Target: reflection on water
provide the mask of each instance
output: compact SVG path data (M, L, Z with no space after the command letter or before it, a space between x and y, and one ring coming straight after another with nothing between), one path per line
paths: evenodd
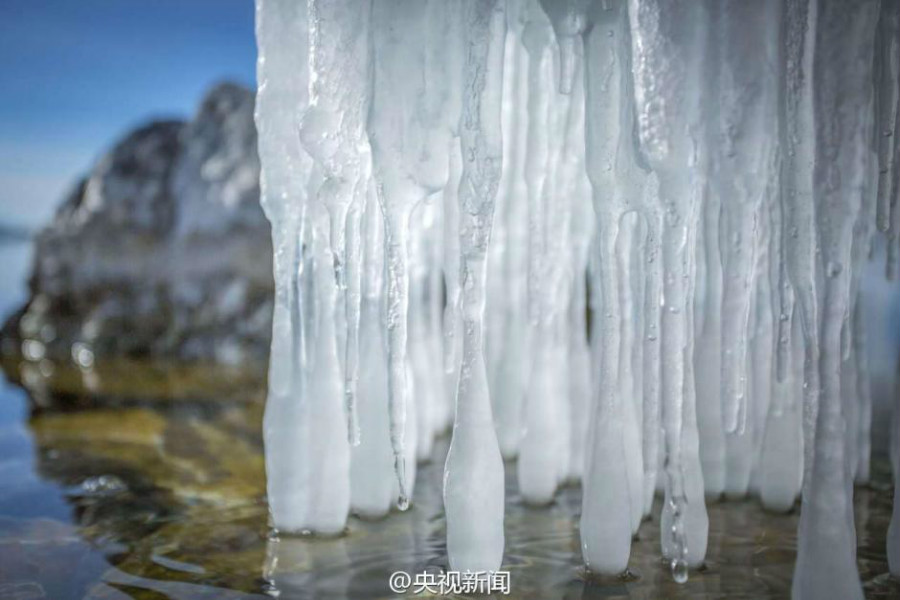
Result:
M422 467L412 510L375 522L351 519L347 535L333 540L269 535L260 427L262 414L259 388L232 389L228 399L175 397L179 400L101 403L81 411L37 411L27 420L26 438L10 442L9 431L24 414L3 411L4 474L5 484L0 501L0 597L35 598L266 598L391 598L387 577L394 571L418 572L446 568L440 468L447 441L439 445L435 461ZM788 598L795 547L796 515L766 515L754 501L711 505L709 562L683 586L676 586L659 558L657 522L644 522L633 550L630 578L589 582L581 570L576 526L580 508L579 489L567 488L551 507L538 509L523 507L513 482L514 469L508 465L505 567L511 572L512 598ZM887 466L878 462L874 487L856 491L860 568L869 598L898 597L900 586L887 578L884 543L892 503ZM25 402L24 396L7 387L2 396L5 405ZM132 364L133 380L121 375L120 387L150 376ZM180 375L189 391L197 384L183 368ZM210 380L210 372L197 372L199 381Z
M387 577L394 571L419 572L446 568L440 482L446 439L438 445L434 462L421 468L412 509L377 522L351 519L347 535L332 540L273 536L269 533L261 436L263 385L257 373L179 365L151 365L121 361L75 364L6 361L3 366L10 381L0 386L0 600L138 599L229 600L276 597L292 599L391 598ZM506 553L503 566L511 572L512 598L788 598L794 557L797 515L766 515L754 500L710 506L709 563L683 586L676 585L659 557L657 522L645 522L633 547L630 578L589 581L582 572L577 531L580 489L566 488L552 506L540 509L525 508L514 487L514 466L507 465ZM868 598L900 597L900 584L886 577L885 536L892 504L887 463L875 462L873 486L856 491L859 564ZM22 280L28 252L25 246L0 279L0 314L25 296L9 282Z

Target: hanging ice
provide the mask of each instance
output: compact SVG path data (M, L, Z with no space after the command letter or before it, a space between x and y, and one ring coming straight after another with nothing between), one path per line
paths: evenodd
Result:
M502 140L500 128L501 89L506 22L505 3L494 0L465 0L463 8L466 56L463 73L463 90L460 138L463 162L459 193L461 308L463 324L462 357L457 391L456 414L444 478L444 501L447 518L447 545L451 568L455 570L490 571L499 569L503 557L504 470L492 418L483 351L483 321L487 249L490 239L495 197L500 176Z
M658 480L662 482L661 551L679 583L706 559L708 519L705 502L754 494L768 510L787 512L803 497L793 598L862 597L856 565L852 486L871 476L872 395L864 321L862 264L884 245L891 273L897 259L900 77L900 3L884 0L721 0L426 0L257 0L259 148L263 207L272 224L276 289L264 432L269 501L275 527L288 532L342 533L349 513L377 519L412 499L417 461L432 460L435 439L454 423L443 488L450 566L455 570L496 570L503 564L504 458L515 459L516 484L523 503L549 504L561 485L582 481L581 543L585 565L594 574L620 573L627 569L633 535L651 511ZM898 571L897 493L887 546L890 570Z
M286 531L334 534L343 530L349 506L349 450L341 398L341 379L335 328L336 295L332 280L318 264L330 257L327 217L322 206L306 193L312 162L301 146L297 136L299 116L307 105L306 78L293 75L295 60L307 55L307 16L305 7L293 2L262 0L257 4L257 33L260 51L257 123L260 134L260 154L265 165L262 176L262 203L273 225L272 229L277 287L269 379L270 383L264 423L270 504L275 526ZM320 462L296 460L296 455L322 455Z

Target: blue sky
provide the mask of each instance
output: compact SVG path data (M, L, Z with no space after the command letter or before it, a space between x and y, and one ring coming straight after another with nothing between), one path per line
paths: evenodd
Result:
M253 0L0 0L0 222L36 227L46 222L66 191L94 160L129 128L155 117L189 117L206 89L215 82L228 78L252 86L255 80L255 44L253 26Z

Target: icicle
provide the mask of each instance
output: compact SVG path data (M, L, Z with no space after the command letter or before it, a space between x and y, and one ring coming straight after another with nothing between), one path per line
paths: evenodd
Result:
M272 358L269 365L268 392L264 424L269 505L276 528L298 529L306 526L303 513L305 462L289 460L291 449L298 446L297 431L304 432L302 415L296 397L300 391L296 374L305 371L295 341L301 334L302 320L294 318L293 308L298 290L294 276L299 269L301 218L306 200L302 180L291 178L292 168L299 172L304 163L304 156L295 136L295 112L305 101L305 79L288 76L285 58L294 50L301 56L306 50L305 7L279 0L258 0L256 6L257 35L259 50L258 73L258 92L255 117L259 135L259 153L262 161L261 182L261 204L272 225L274 269L276 286L273 321Z
M726 469L725 460L725 431L723 426L721 382L722 304L722 268L719 244L720 234L719 228L722 198L717 194L707 192L703 196L703 220L701 233L698 237L703 253L701 261L703 279L702 293L697 296L695 311L701 316L694 359L697 384L697 415L700 438L700 453L706 498L712 501L717 500L725 490Z
M345 283L344 299L345 303L346 337L344 353L344 389L350 443L354 446L360 444L360 429L356 399L358 391L360 342L361 296L361 276L362 272L361 255L361 219L366 205L367 188L364 182L368 181L368 172L359 180L346 216L345 255L346 264L344 269Z
M459 211L458 196L462 166L461 149L451 149L449 163L449 181L443 192L443 272L447 298L443 316L443 335L444 375L445 395L455 401L461 361L462 343L462 316L460 310L461 295L460 274L459 231ZM454 137L454 141L458 143L458 137ZM453 410L449 412L452 419Z
M463 336L455 422L445 470L444 502L447 521L447 546L451 568L455 570L487 571L500 569L503 552L504 477L502 461L492 419L483 352L484 279L486 271L486 257L502 160L502 139L500 124L503 54L506 30L504 3L496 0L465 0L464 7L465 55L460 136L463 167L459 192L460 242Z
M899 174L894 168L900 149L900 143L897 139L898 116L900 116L900 6L895 2L882 2L876 34L874 77L875 87L875 144L877 155L878 168L876 222L878 230L887 234L891 238L897 235L897 230L892 228L892 214L896 209L898 186L896 179Z
M559 47L559 91L564 94L571 94L576 76L577 66L583 53L583 44L582 37L588 27L588 13L593 0L541 0L541 5L551 21Z
M657 484L662 446L660 442L660 411L661 381L660 360L661 344L659 336L661 314L662 288L662 261L660 257L660 243L662 227L662 214L659 208L658 178L651 173L647 181L643 196L643 210L647 226L644 253L646 263L644 271L643 327L644 345L642 373L646 376L643 383L642 434L642 451L644 476L643 493L643 515L649 517Z
M762 444L760 462L760 497L764 507L771 511L786 512L792 508L799 493L802 480L803 442L802 433L802 404L803 368L803 339L800 331L800 318L790 318L795 330L791 336L792 343L788 375L781 381L774 381L773 395L769 406Z
M765 200L768 220L764 221L768 245L764 248L767 265L763 265L764 272L759 274L770 288L768 303L774 320L771 326L772 342L769 350L773 357L771 382L764 398L766 406L757 406L757 459L751 484L766 509L778 512L786 512L793 506L802 483L803 456L802 435L802 362L803 350L799 318L795 318L796 308L793 291L788 278L784 237L786 224L783 205L786 179L784 171L786 148L784 115L779 105L777 151L772 152L773 163L768 170L771 174ZM785 58L785 39L791 33L782 25L779 59L782 64ZM784 96L783 66L778 70L780 97Z
M405 485L410 492L415 488L417 471L418 427L418 410L420 406L411 359L407 358L405 372L408 395L411 400L408 404L402 435L404 443L401 458ZM400 479L394 477L392 483L392 496L398 499L396 507L402 511L408 509L408 504L403 501L400 485ZM411 503L411 495L406 500Z
M812 188L815 142L813 133L812 64L815 41L817 3L806 0L788 0L784 6L784 87L780 109L784 163L783 167L782 210L785 221L783 240L788 272L798 308L793 318L800 318L804 338L803 383L803 445L804 451L803 502L807 502L813 462L815 433L819 396L819 321L818 290L821 267L815 253L815 207ZM803 539L804 521L801 517L798 538Z
M554 409L555 430L552 440L556 453L556 465L557 483L565 481L570 459L570 405L568 394L570 372L565 362L569 336L568 310L572 289L569 273L569 253L570 247L569 228L574 200L575 175L572 170L577 145L583 145L583 129L576 132L571 131L574 95L557 95L553 107L551 122L552 131L556 132L552 141L548 182L543 191L543 202L546 213L544 227L546 243L543 259L546 265L544 298L545 304L543 318L550 337L552 352L552 395L548 397ZM576 68L576 75L581 73L580 63Z
M618 397L621 309L617 291L619 273L615 252L621 217L640 189L635 187L634 172L614 172L614 158L617 151L628 153L631 136L619 134L630 131L628 80L627 16L623 4L598 12L596 22L587 40L585 92L586 120L586 165L592 187L597 223L597 250L592 278L593 291L603 297L595 314L598 335L594 336L595 364L599 366L592 409L583 485L581 535L583 556L588 569L599 574L621 573L627 566L631 547L633 504L642 512L643 485L634 489L626 454L623 426L632 425L625 420L625 403L632 399ZM622 168L632 170L635 166L624 160ZM620 181L616 175L632 176Z
M794 599L826 597L863 598L855 561L855 535L852 522L852 481L848 481L844 450L840 384L841 330L849 302L853 225L860 209L862 180L867 172L861 160L867 145L865 112L859 108L868 106L871 87L872 47L878 2L847 3L829 0L821 0L818 6L813 84L816 153L814 195L816 206L817 236L824 268L821 324L820 328L821 354L819 366L822 391L814 439L814 458L809 485L804 494L793 594Z
M718 84L719 96L716 102L719 118L718 140L711 152L714 159L713 193L718 194L722 202L723 278L722 314L729 316L723 321L722 354L722 381L723 415L726 431L732 434L742 428L747 414L746 376L747 362L747 337L758 224L766 180L765 166L768 162L768 148L774 135L771 125L775 123L775 79L768 75L769 66L776 61L780 11L778 2L728 2L721 4L714 29L712 54L720 70Z
M458 264L452 274L456 281L456 302L451 302L448 266L443 260L447 254L458 257L458 235L455 228L458 224L458 216L455 211L461 159L459 155L458 127L461 108L462 88L462 25L460 0L428 0L426 16L427 39L425 59L425 112L429 121L427 149L429 169L433 169L433 185L440 185L441 191L433 194L435 221L430 243L431 261L430 279L431 285L431 352L434 356L433 365L442 364L436 372L446 373L439 386L433 381L428 385L439 388L434 392L437 405L433 411L432 418L435 435L445 432L452 424L456 381L455 376L446 376L448 364L454 373L459 367L459 347L448 354L445 346L447 339L445 332L448 325L460 330L461 321L456 310L458 302ZM452 310L454 318L444 320L444 312ZM448 296L446 309L444 303L444 286L445 282ZM454 215L448 215L449 204L453 205ZM441 73L441 77L432 77L431 73ZM450 339L460 340L461 334ZM451 224L454 230L448 233Z
M636 349L640 335L640 321L637 313L641 271L636 268L637 239L640 234L640 221L636 211L629 211L620 216L618 234L614 248L617 274L619 279L615 291L621 310L618 357L619 365L616 381L617 387L615 394L620 404L622 423L623 445L628 482L632 535L636 535L643 516L643 462L641 436L641 421L639 415L643 407L639 405L643 399L636 385L635 375L639 372L641 358ZM631 138L626 138L628 144L633 144ZM630 106L630 93L627 100ZM635 193L640 194L639 188Z
M431 236L434 223L435 202L426 201L420 204L413 212L410 224L409 274L410 282L408 324L408 339L409 361L412 374L412 386L416 417L416 460L427 461L431 456L434 440L434 413L440 400L436 397L440 386L433 385L433 374L439 372L439 365L432 363L432 356L429 346L430 341L428 321L429 315L429 249L427 239Z
M662 232L663 291L664 306L661 319L661 369L662 411L666 440L666 463L667 479L662 532L664 553L669 558L676 581L686 581L688 567L701 565L705 552L708 525L701 485L700 498L688 498L687 473L693 469L692 458L684 449L685 432L696 436L686 425L695 425L693 401L685 402L687 375L684 368L692 359L687 355L690 298L685 283L691 252L691 231L695 226L698 198L692 179L698 162L695 132L698 117L699 63L700 27L709 21L701 6L694 2L661 2L650 0L631 0L629 4L638 126L642 147L660 182L660 202L664 217ZM693 515L686 514L689 509L696 511Z
M504 56L503 107L503 164L488 260L486 319L486 339L487 365L495 427L502 456L507 459L517 457L521 435L522 405L529 369L526 363L528 328L522 326L527 320L527 297L524 287L527 274L523 264L526 260L526 202L522 192L525 150L524 138L527 131L527 87L528 57L521 43L526 1L508 2L507 13L508 31Z
M585 460L586 440L591 411L591 363L587 335L587 267L590 244L596 221L593 210L590 183L585 172L585 123L584 78L583 72L578 72L573 85L566 145L568 156L564 160L570 171L571 214L568 234L570 242L570 294L568 324L567 368L570 426L569 466L565 475L569 481L581 481Z
M900 223L900 184L896 182L900 168L900 81L900 5L894 2L882 2L876 32L873 76L874 96L874 128L872 146L876 156L877 179L875 195L875 228L886 235L886 276L890 281L896 277L897 258L898 250L894 243L899 239Z
M310 212L313 267L310 276L315 300L314 319L315 334L309 352L310 359L308 384L303 387L304 425L310 443L303 453L311 457L306 483L309 488L305 508L307 512L306 525L301 529L328 535L343 532L350 503L350 483L349 478L350 446L347 434L347 424L343 404L343 383L336 330L338 305L338 289L334 282L333 264L335 259L332 251L330 214L321 202L313 201Z
M425 8L424 3L408 7L397 2L378 2L373 12L373 48L376 56L372 104L368 129L372 146L373 170L376 179L385 222L385 247L388 277L387 297L388 367L388 380L391 441L399 490L398 507L407 508L411 491L405 470L405 434L409 408L410 384L407 380L407 318L409 285L407 260L409 219L413 209L426 195L412 179L405 153L411 150L404 147L404 134L414 113L415 99L422 87L423 51L407 40L421 43L422 24L415 17L421 18Z
M311 219L322 219L317 207L307 208L307 182L311 180L311 161L296 136L298 116L307 104L307 77L296 76L296 60L302 61L308 51L306 6L292 2L261 0L257 5L257 36L260 48L257 120L261 158L264 163L262 178L262 204L272 224L275 267L276 295L268 396L264 421L269 502L275 528L293 532L310 531L326 534L339 533L343 529L349 505L349 450L341 400L339 364L337 358L333 328L328 321L335 314L326 306L332 298L327 291L334 278L330 275L322 288L322 276L333 272L330 264L323 270L317 263L326 256L327 229L314 231Z
M879 152L878 91L876 85L868 96L870 103L865 112L864 133L867 143L860 168L863 181L859 214L854 225L851 258L850 305L845 317L845 327L851 334L847 357L854 360L852 368L856 383L847 396L854 399L855 429L852 433L853 448L849 454L854 460L851 469L855 483L866 483L869 479L870 442L872 410L872 400L869 385L870 379L866 351L865 320L863 316L862 297L863 276L866 262L872 253L874 235L877 230L877 218L879 185ZM876 39L876 51L873 66L873 73L878 67L878 47Z
M431 109L425 75L426 21L429 6L425 3L410 4L397 0L385 0L373 4L373 45L375 57L372 109L369 114L368 129L372 150L373 170L378 186L378 195L385 221L388 280L388 376L392 444L399 487L398 507L407 508L412 487L404 468L405 445L404 436L411 398L408 371L409 243L410 214L428 195L442 189L447 180L447 156L440 151L448 142L449 132L440 119L440 110Z
M451 416L450 402L444 382L443 334L444 284L442 264L443 242L442 235L443 225L441 221L442 217L443 201L440 193L432 196L436 218L431 231L432 237L429 244L430 258L429 262L428 331L428 349L430 356L430 382L436 403L431 416L432 435L435 439L445 433L449 427Z
M773 234L768 218L761 221L758 239L753 292L751 300L751 317L749 333L748 400L747 428L749 435L749 447L745 454L746 472L740 475L747 483L741 482L737 490L725 490L730 497L735 497L734 491L739 491L742 498L749 492L758 495L760 487L760 453L764 431L776 381L774 348L777 325L769 267L770 238Z
M452 135L448 147L448 180L443 190L442 204L443 210L443 277L447 296L443 316L444 389L448 407L446 426L452 423L461 362L462 344L462 316L460 311L461 293L460 277L459 190L463 162L459 140L459 119L461 115L463 75L464 40L463 21L460 15L464 4L459 0L448 1L442 3L449 12L443 22L446 36L444 43L448 49L446 57L447 65L444 73L449 91L446 112L446 122Z
M351 254L357 261L359 240L345 240L348 213L352 204L359 203L367 188L369 159L364 126L370 92L369 59L369 5L346 1L307 0L310 25L309 46L309 106L303 114L300 129L301 142L322 173L323 180L315 196L328 210L330 221L331 253L334 259L334 275L339 301L344 307L343 316L349 316L347 326L355 330L358 326L358 300L347 297L347 247L351 248ZM351 371L345 380L345 396L349 438L355 444L358 439L354 393L356 374ZM350 358L352 370L356 368L356 349L347 349L347 332L335 331L341 337L339 344ZM359 270L355 263L351 268L355 275Z
M529 115L526 164L528 219L528 299L531 335L530 342L529 380L525 400L525 424L517 465L519 489L525 501L534 504L545 504L551 501L562 478L559 439L568 426L556 404L560 396L558 388L559 351L552 313L554 295L558 293L553 281L555 266L553 231L560 207L551 205L550 195L554 189L554 178L563 130L557 126L558 99L551 82L555 81L553 32L549 21L536 3L529 4L528 22L523 33L523 42L529 56L528 91L528 111Z
M686 509L683 519L687 551L681 550L685 562L678 561L677 534L668 540L664 537L661 541L663 556L671 560L672 574L676 582L682 582L688 575L688 569L700 566L706 555L709 523L704 500L704 487L699 456L699 434L696 416L696 398L694 365L692 358L694 354L694 336L688 334L684 352L684 379L683 396L681 454L685 503ZM697 279L697 261L693 252L688 257L684 276L687 283L685 290L686 316L686 328L689 333L695 331L694 311L690 309L695 292L695 283ZM660 520L661 530L677 532L678 519L674 509L676 504L666 498ZM698 198L692 201L693 214L689 217L690 225L686 242L688 248L696 248L696 237L699 230L699 210L701 206Z
M373 183L370 187L369 196L364 215L364 237L362 297L360 328L360 382L358 398L359 423L363 434L358 445L352 448L351 461L351 507L354 512L366 518L377 518L388 514L394 500L393 456L390 441L390 427L388 414L387 353L384 331L383 276L384 265L383 238L383 222Z

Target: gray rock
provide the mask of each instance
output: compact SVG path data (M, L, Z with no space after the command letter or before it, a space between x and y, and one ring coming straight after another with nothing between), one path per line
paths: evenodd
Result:
M88 348L98 357L113 355L236 363L265 359L269 346L273 287L270 230L259 204L259 165L253 116L254 92L235 84L223 83L210 90L192 121L157 121L137 129L116 144L64 200L51 223L37 235L28 303L3 326L2 353L46 356L58 360L69 360L73 347Z

